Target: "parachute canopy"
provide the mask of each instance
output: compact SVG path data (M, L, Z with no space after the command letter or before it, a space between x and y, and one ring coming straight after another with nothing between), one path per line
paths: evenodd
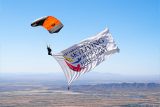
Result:
M66 49L56 54L52 54L52 55L58 62L63 70L68 82L68 86L75 80L77 79L83 74L90 71L100 64L101 63L108 57L113 54L119 52L119 49L112 37L111 33L109 33L109 29L106 28L106 29L101 32L95 36L87 39Z
M47 31L48 29L49 33L57 33L62 29L63 25L59 20L52 16L47 16L40 18L35 21L32 23L31 24L32 27L41 26L43 26Z

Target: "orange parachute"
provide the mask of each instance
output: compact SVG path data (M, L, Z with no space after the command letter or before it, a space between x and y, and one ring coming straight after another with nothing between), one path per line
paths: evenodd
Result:
M41 26L43 26L47 31L48 29L49 33L57 33L63 28L63 24L56 18L52 16L47 16L40 18L35 21L32 23L31 24L32 27Z

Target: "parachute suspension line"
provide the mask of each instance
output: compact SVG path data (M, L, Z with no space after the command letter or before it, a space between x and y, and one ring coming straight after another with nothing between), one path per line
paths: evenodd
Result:
M66 58L63 58L63 55L53 54L52 55L54 56L58 59L62 59L62 60Z
M74 72L74 73L69 82L69 85L72 83L78 74L78 72Z
M65 66L64 64L65 70L66 75L67 73L68 79L67 78L68 85L70 85L69 81L70 81L72 77L71 73L72 75L72 71L66 67Z
M67 69L63 63L62 66L64 68L62 68L67 80L67 84L69 84L69 81L71 77L68 71L67 70Z
M65 65L63 62L63 60L57 60L61 67L66 77L67 81L71 80L69 79L71 78Z
M73 81L76 80L81 76L82 72L83 71L79 72L78 73L78 74L74 79Z
M75 74L75 72L74 72L69 69L66 71L68 72L70 76L70 80L68 81L68 85L70 85L73 77Z
M66 65L65 67L65 63L64 58L61 58L64 56L57 54L58 55L53 54L53 56L57 61L60 65L63 71L68 82L68 85L70 85L72 79L75 72L71 71Z

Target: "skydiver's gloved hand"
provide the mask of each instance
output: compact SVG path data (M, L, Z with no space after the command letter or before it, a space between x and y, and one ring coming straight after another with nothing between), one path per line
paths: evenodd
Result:
M51 50L52 51L50 47L48 46L47 45L48 55L51 55L52 56Z

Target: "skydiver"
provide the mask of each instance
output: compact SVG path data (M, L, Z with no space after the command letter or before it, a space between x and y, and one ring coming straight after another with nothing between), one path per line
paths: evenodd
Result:
M48 55L51 55L52 56L51 50L52 51L50 47L47 45Z

